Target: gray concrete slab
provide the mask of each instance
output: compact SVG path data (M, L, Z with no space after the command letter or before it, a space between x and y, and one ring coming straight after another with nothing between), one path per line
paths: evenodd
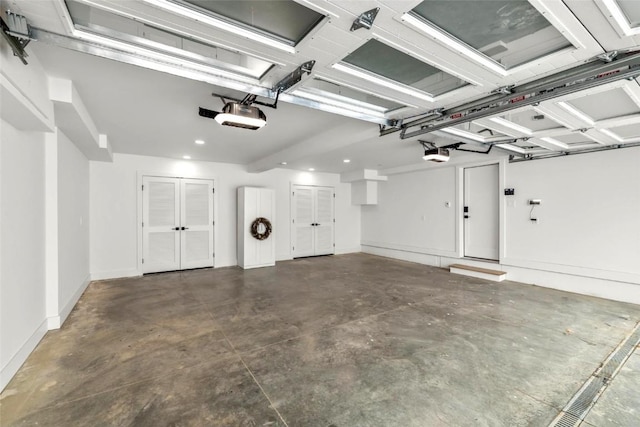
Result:
M60 331L49 332L0 397L0 425L178 425L399 426L525 426L545 426L640 319L640 307L511 282L498 283L449 274L446 270L362 254L283 261L275 267L245 271L238 268L198 270L92 283Z

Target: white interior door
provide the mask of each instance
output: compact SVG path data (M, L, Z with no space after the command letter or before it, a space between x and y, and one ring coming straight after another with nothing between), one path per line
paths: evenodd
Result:
M176 178L143 177L143 273L176 270L180 269L180 193L179 182Z
M292 197L292 231L293 253L294 258L308 256L334 254L334 189L330 187L320 187L295 185Z
M214 253L213 194L213 181L209 180L186 179L144 176L142 195L143 207L142 238L143 258L142 263L143 273L170 271L213 266Z
M181 269L213 267L213 236L213 181L190 179L180 179L181 230L180 234L181 258Z
M319 255L334 254L334 189L330 187L317 187L315 190L315 245L315 255Z
M498 260L499 256L499 191L498 164L483 166L464 169L464 255L468 257L480 258L492 260Z
M309 186L294 186L292 197L293 215L292 232L293 251L294 257L298 257L311 256L315 254L314 223L314 188Z

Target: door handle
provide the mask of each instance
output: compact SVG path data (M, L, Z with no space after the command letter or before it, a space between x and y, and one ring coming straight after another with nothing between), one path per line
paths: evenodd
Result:
M187 230L190 228L186 227L181 227L181 230Z
M464 215L464 219L468 219L470 217L468 215Z
M180 229L180 227L176 227L172 228L172 230L179 231Z

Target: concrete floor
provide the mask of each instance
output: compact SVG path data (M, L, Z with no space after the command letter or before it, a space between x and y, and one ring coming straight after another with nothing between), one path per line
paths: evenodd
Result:
M510 282L497 283L453 275L442 269L361 254L283 261L275 267L244 271L238 268L190 271L92 283L61 330L49 332L0 397L0 424L8 426L90 426L113 425L158 426L311 426L334 427L371 426L546 426L599 365L640 320L640 306L625 304ZM640 356L637 349L588 417L586 426L640 425Z

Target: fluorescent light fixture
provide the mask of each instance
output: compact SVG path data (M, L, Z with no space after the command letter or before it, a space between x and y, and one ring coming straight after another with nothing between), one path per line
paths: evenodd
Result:
M195 144L200 145L204 145L205 143L205 141L200 139L196 140L195 139Z
M190 158L192 157L188 155L184 155L183 158L183 159L188 160L192 159Z
M498 117L494 117L496 118L490 118L489 120L493 122L503 126L524 134L527 135L532 135L532 130L514 123L508 120Z
M421 32L425 33L451 48L455 49L470 59L481 64L502 76L508 75L507 70L491 59L471 48L465 44L455 39L433 26L428 24L419 18L410 13L406 13L402 15L401 19L409 24Z
M574 116L587 123L591 125L595 124L594 123L593 119L587 115L571 105L566 102L562 101L557 103L559 106Z
M314 78L324 81L356 90L362 92L370 92L370 90L336 79L317 74ZM412 108L420 108L419 106L412 104L406 102L406 101L384 95L375 92L374 96L383 99Z
M383 118L385 117L384 112L387 111L385 108L355 100L351 102L340 100L335 98L349 99L343 96L337 95L332 96L328 94L324 95L313 93L307 89L297 89L290 93L293 95L321 103L333 105L339 108L352 110L360 113Z
M345 159L344 158L343 163L349 163L352 161L349 159Z
M476 141L480 142L484 142L485 138L483 136L476 134L472 132L465 131L460 129L451 127L452 128L445 128L441 131L451 134L470 139Z
M180 16L191 19L234 34L283 51L293 54L295 53L295 47L263 35L257 32L251 31L239 25L235 25L226 21L168 1L164 0L143 0L144 2L156 7Z
M450 154L448 149L435 147L431 149L426 149L424 153L423 160L427 161L440 162L445 162L449 161Z
M311 172L315 171L315 168L310 168L307 170Z
M538 139L552 145L553 146L563 149L568 149L569 147L567 144L557 140L550 137L543 137Z
M631 27L629 22L621 9L615 0L602 0L602 2L608 10L613 18L626 36L636 35L640 34L640 27Z
M496 147L515 152L519 154L526 154L527 150L524 149L510 144L495 144Z
M619 136L613 132L607 129L599 129L600 132L610 137L619 142L624 142L624 139Z
M414 89L408 86L393 82L385 78L379 77L360 70L351 66L347 66L341 63L336 63L331 67L337 70L368 81L384 87L386 87L411 96L430 102L434 102L434 97L426 93Z

